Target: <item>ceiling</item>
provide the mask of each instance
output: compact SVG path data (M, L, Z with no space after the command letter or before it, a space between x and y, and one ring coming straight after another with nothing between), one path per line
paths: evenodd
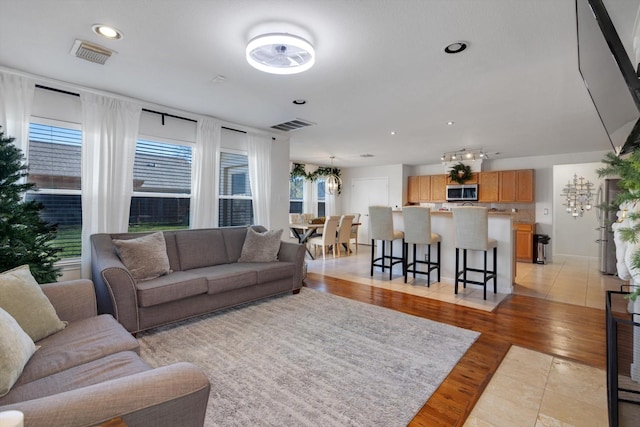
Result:
M574 0L212 0L0 0L0 66L119 94L189 112L213 116L229 122L262 129L300 117L315 125L287 133L291 138L291 161L328 166L333 155L339 167L391 164L437 164L443 152L467 148L483 148L492 159L607 150L611 147L578 71ZM316 47L316 66L303 74L284 76L263 73L248 65L243 54L248 40L260 30L289 31L294 26ZM76 38L96 43L117 51L103 66L72 57L69 52ZM100 39L90 28L94 23L112 24L124 33L122 41ZM470 43L466 51L452 56L443 52L444 46L460 40ZM301 98L308 102L298 107L291 102ZM631 4L639 1L620 0L620 4Z

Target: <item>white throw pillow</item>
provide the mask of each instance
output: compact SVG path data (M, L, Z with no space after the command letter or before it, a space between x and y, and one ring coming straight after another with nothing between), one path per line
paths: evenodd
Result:
M16 320L4 310L0 308L0 397L5 396L11 389L21 374L26 364L36 350L35 344L27 334L22 329Z
M247 231L240 258L239 257L238 262L269 262L278 261L277 255L279 251L283 229L267 231L263 233L258 233L250 226Z
M25 332L30 336L33 341L37 341L65 328L67 323L60 320L53 306L31 274L28 265L24 265L0 274L0 307L8 312L18 323Z

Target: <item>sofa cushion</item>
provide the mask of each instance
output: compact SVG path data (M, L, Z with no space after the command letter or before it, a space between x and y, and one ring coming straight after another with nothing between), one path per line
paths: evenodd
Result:
M183 271L203 267L227 263L229 262L225 246L223 235L221 230L187 230L176 234L176 243L178 248L181 268Z
M113 243L116 249L118 255L135 280L149 280L167 274L171 273L166 247L165 239L162 232L158 232L132 239L114 239Z
M295 270L295 264L290 262L281 262L268 263L254 263L250 264L257 273L257 278L258 284L261 284L283 279L290 279L293 277Z
M234 263L239 259L246 236L248 227L225 227L223 231L223 235L229 263ZM264 231L264 228L259 226L253 226L254 229L258 227L259 231Z
M31 274L28 266L24 265L0 274L0 307L7 311L18 323L25 332L30 336L33 341L37 341L64 328L67 323L60 320L54 308Z
M15 320L4 310L0 308L0 397L6 395L14 384L22 372L24 367L35 351L36 347L30 337L26 334Z
M134 352L128 351L109 355L94 361L75 366L70 368L13 388L11 392L0 401L0 405L8 404L45 397L68 391L143 372L152 369Z
M191 273L200 275L206 278L209 294L214 294L244 287L257 285L257 273L254 268L249 266L252 264L234 263L219 265L211 267L207 267L190 271Z
M137 283L138 304L143 307L148 307L188 297L207 293L208 289L207 283L204 277L188 272L179 271L167 276L162 276L152 280Z
M70 323L65 329L35 343L40 347L32 357L25 367L16 385L27 383L70 368L99 359L105 356L123 351L139 352L139 345L136 339L129 333L111 315L102 315Z
M253 228L249 227L247 231L240 258L239 257L238 262L270 262L277 261L277 255L280 247L281 237L283 229L266 231L262 233L257 232Z

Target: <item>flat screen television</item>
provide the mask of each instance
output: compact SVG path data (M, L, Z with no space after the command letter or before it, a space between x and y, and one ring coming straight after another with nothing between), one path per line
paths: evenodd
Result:
M612 147L616 153L625 154L640 146L640 80L605 6L602 0L576 0L576 11L579 69L593 103L606 131Z

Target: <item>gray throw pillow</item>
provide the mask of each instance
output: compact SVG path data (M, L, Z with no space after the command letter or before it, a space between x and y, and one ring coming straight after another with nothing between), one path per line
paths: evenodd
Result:
M131 274L133 278L139 281L149 280L172 272L169 263L164 236L162 232L158 232L133 239L124 240L112 239L118 255Z
M239 257L238 262L270 262L277 261L277 255L280 247L281 237L283 229L267 231L263 233L256 232L252 227L249 227L247 231L240 258Z
M60 320L53 306L31 274L28 265L24 265L0 274L0 307L9 313L18 323L25 332L30 336L33 341L37 341L65 328L66 323Z
M0 308L0 397L6 396L21 374L26 364L36 350L35 344L27 334L22 329L16 320L4 310Z

